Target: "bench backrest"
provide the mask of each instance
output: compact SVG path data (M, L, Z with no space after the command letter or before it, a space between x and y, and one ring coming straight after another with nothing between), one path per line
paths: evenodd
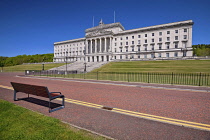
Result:
M49 98L49 91L47 87L34 85L25 84L13 82L11 82L11 84L16 92L22 92L24 93L31 94L35 95Z

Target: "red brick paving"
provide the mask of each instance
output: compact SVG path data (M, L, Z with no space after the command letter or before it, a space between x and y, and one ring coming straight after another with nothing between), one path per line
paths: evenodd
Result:
M210 104L210 92L196 92L186 91L170 90L149 88L145 88L124 86L108 85L94 83L84 83L68 81L62 81L34 79L14 77L14 74L8 73L0 73L0 85L9 86L11 81L47 86L50 91L61 91L67 98L114 107L144 113L161 116L203 123L210 124L210 112L209 108ZM195 138L204 139L210 138L210 133L208 132L171 125L142 119L125 115L119 114L109 111L107 111L66 103L66 108L49 114L47 108L42 106L32 104L25 101L19 101L15 103L50 116L55 117L78 126L110 136L119 139L197 139ZM13 92L10 90L0 89L0 98L12 101Z

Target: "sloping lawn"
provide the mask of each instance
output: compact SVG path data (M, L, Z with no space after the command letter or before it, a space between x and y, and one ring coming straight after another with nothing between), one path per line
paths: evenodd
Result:
M6 71L18 71L33 70L42 70L43 67L42 64L27 64L25 65L20 65L12 66L4 67L3 70ZM52 69L50 68L58 67L66 64L64 63L56 63L52 64L44 64L44 69L47 70Z
M61 122L60 120L37 113L26 109L6 101L0 99L0 139L5 140L85 140L100 139L104 139L104 138L88 133L89 132L79 130Z
M199 73L201 72L206 73L210 73L210 60L166 60L162 61L136 61L118 62L112 62L105 65L100 68L94 70L93 72L98 72L96 71L103 72L161 72L166 73L170 72L183 73Z

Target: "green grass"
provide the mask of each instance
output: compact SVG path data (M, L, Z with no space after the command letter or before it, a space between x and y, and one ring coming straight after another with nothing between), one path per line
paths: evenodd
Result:
M52 140L56 139L67 140L83 140L102 139L106 139L89 133L88 132L79 130L61 122L60 120L37 113L21 107L6 101L0 99L0 139L5 140L15 140L19 139L24 140Z
M43 68L42 64L28 64L26 65L20 65L5 67L2 69L5 71L18 71L33 70L42 70L42 66ZM54 63L52 64L44 64L44 69L46 70L56 67L58 67L66 64L64 63Z
M169 60L166 60L162 61L137 61L119 62L112 62L101 67L102 68L96 69L92 72L98 72L96 71L103 72L161 72L166 73L170 72L183 73L200 73L198 72L206 73L210 73L210 60Z

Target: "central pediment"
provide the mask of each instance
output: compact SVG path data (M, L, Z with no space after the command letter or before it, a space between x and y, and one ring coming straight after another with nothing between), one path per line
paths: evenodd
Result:
M97 30L86 35L86 37L94 37L107 35L111 35L115 34L111 31L107 31L102 29L100 30L101 29Z

